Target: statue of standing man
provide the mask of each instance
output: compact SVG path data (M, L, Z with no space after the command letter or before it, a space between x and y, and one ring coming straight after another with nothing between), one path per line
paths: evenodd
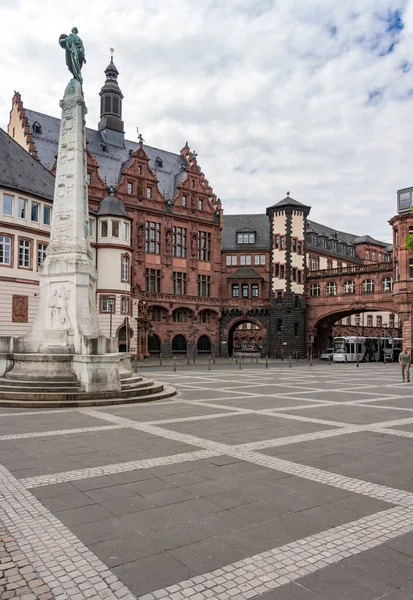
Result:
M67 66L74 79L77 79L82 85L83 79L81 75L81 70L84 63L86 63L84 47L81 39L78 35L78 29L74 26L69 35L63 34L59 36L59 43L61 47L65 49L66 61Z

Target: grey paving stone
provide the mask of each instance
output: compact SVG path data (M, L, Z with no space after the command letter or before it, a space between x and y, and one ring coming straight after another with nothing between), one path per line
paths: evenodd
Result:
M32 492L39 500L43 501L44 499L57 497L78 492L78 490L76 486L70 483L60 483L62 484L50 485L44 486L39 488L35 488Z
M130 527L115 517L110 518L88 523L84 523L80 525L74 525L70 527L71 531L87 545L96 543L123 536L127 537L131 532Z
M241 559L245 556L243 553L234 547L227 544L220 539L212 538L169 551L171 555L197 574L201 574L223 566Z
M98 521L110 518L113 516L108 510L96 504L78 508L59 512L59 518L63 523L69 527L76 525Z
M195 524L185 522L166 525L158 529L145 530L143 536L151 541L152 541L164 550L171 550L185 546L207 539L212 534L207 530L198 528Z
M413 579L413 558L387 547L379 547L367 551L355 557L350 558L345 561L348 565L358 569L390 584L396 587L400 587Z
M194 498L196 496L185 489L175 488L167 489L154 492L146 494L145 497L150 504L154 506L163 506L180 502L187 501Z
M398 537L393 540L390 540L385 543L385 546L404 554L409 555L407 556L413 557L413 533L408 533L408 534Z
M87 491L92 490L99 489L112 486L120 484L115 479L108 476L99 476L95 477L91 477L87 479L82 479L73 481L73 486L82 491Z
M391 585L368 574L346 565L338 564L320 570L301 579L298 583L314 592L327 600L376 600L396 588Z
M116 576L122 581L138 596L146 594L150 592L190 578L194 575L194 572L168 553L163 553L151 556L112 569Z
M109 568L132 562L151 555L158 554L162 550L155 543L136 532L132 532L121 537L115 538L89 545L90 548Z
M56 513L62 511L79 508L84 506L91 505L95 503L93 499L86 495L78 491L77 493L69 494L64 495L50 498L46 498L41 500L42 502L51 512Z
M204 496L204 499L218 506L223 509L229 509L240 506L253 503L257 500L253 496L246 494L239 490L236 491L231 489L231 490L226 491L210 495Z
M118 516L129 514L151 509L154 506L147 499L137 495L131 497L123 498L109 502L104 503L102 506L106 509L115 515Z
M411 582L403 586L399 589L389 593L382 597L382 600L411 600L413 597L413 583Z
M206 516L199 518L191 523L200 529L207 531L211 535L220 536L250 526L250 524L248 520L240 516L230 508L229 510L222 511L215 514Z
M271 520L283 514L289 513L288 509L266 502L255 501L251 503L234 508L233 513L244 518L251 523L255 524Z
M360 514L364 516L372 513L373 512L377 512L388 509L391 505L391 504L374 498L370 498L366 496L356 495L351 495L344 498L335 501L335 503L351 510L353 510Z
M325 598L307 589L296 583L292 583L280 587L263 594L256 597L256 600L325 600Z

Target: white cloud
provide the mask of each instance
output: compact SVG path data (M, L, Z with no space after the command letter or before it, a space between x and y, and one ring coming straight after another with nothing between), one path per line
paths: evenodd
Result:
M59 117L59 101L68 78L58 36L76 25L85 44L88 61L84 68L84 87L89 111L88 126L96 127L99 115L98 93L104 81L103 71L109 61L109 46L114 46L120 86L124 94L123 113L128 138L134 139L137 124L148 144L178 152L187 140L199 154L198 161L227 212L259 212L283 197L288 188L294 198L312 206L311 218L344 230L390 239L389 218L396 212L396 189L412 185L410 148L413 101L413 71L407 71L413 62L413 1L366 0L362 3L348 0L338 3L331 0L278 2L270 0L179 0L99 1L23 0L5 5L5 0L0 0L0 18L3 25L1 49L0 125L6 128L13 89L20 90L25 106ZM400 11L404 29L399 29L396 10ZM385 54L396 41L391 53Z

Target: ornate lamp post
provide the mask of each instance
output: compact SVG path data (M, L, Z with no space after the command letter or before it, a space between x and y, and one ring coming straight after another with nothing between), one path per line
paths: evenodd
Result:
M114 299L112 298L110 298L108 302L109 303L110 315L110 339L112 336L112 320L114 303Z
M358 314L355 315L356 331L356 355L357 369L359 366L359 361L358 342L359 329L360 319L360 315Z

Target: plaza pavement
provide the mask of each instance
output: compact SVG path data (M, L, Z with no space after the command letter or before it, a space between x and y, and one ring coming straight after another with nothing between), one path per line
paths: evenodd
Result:
M178 388L179 397L159 403L82 409L36 410L0 409L0 600L77 600L99 598L155 600L249 599L276 600L411 600L413 596L413 397L411 384L401 384L398 365L338 365L278 362L266 370L264 364L216 364L210 372L207 365L159 369L155 377Z

